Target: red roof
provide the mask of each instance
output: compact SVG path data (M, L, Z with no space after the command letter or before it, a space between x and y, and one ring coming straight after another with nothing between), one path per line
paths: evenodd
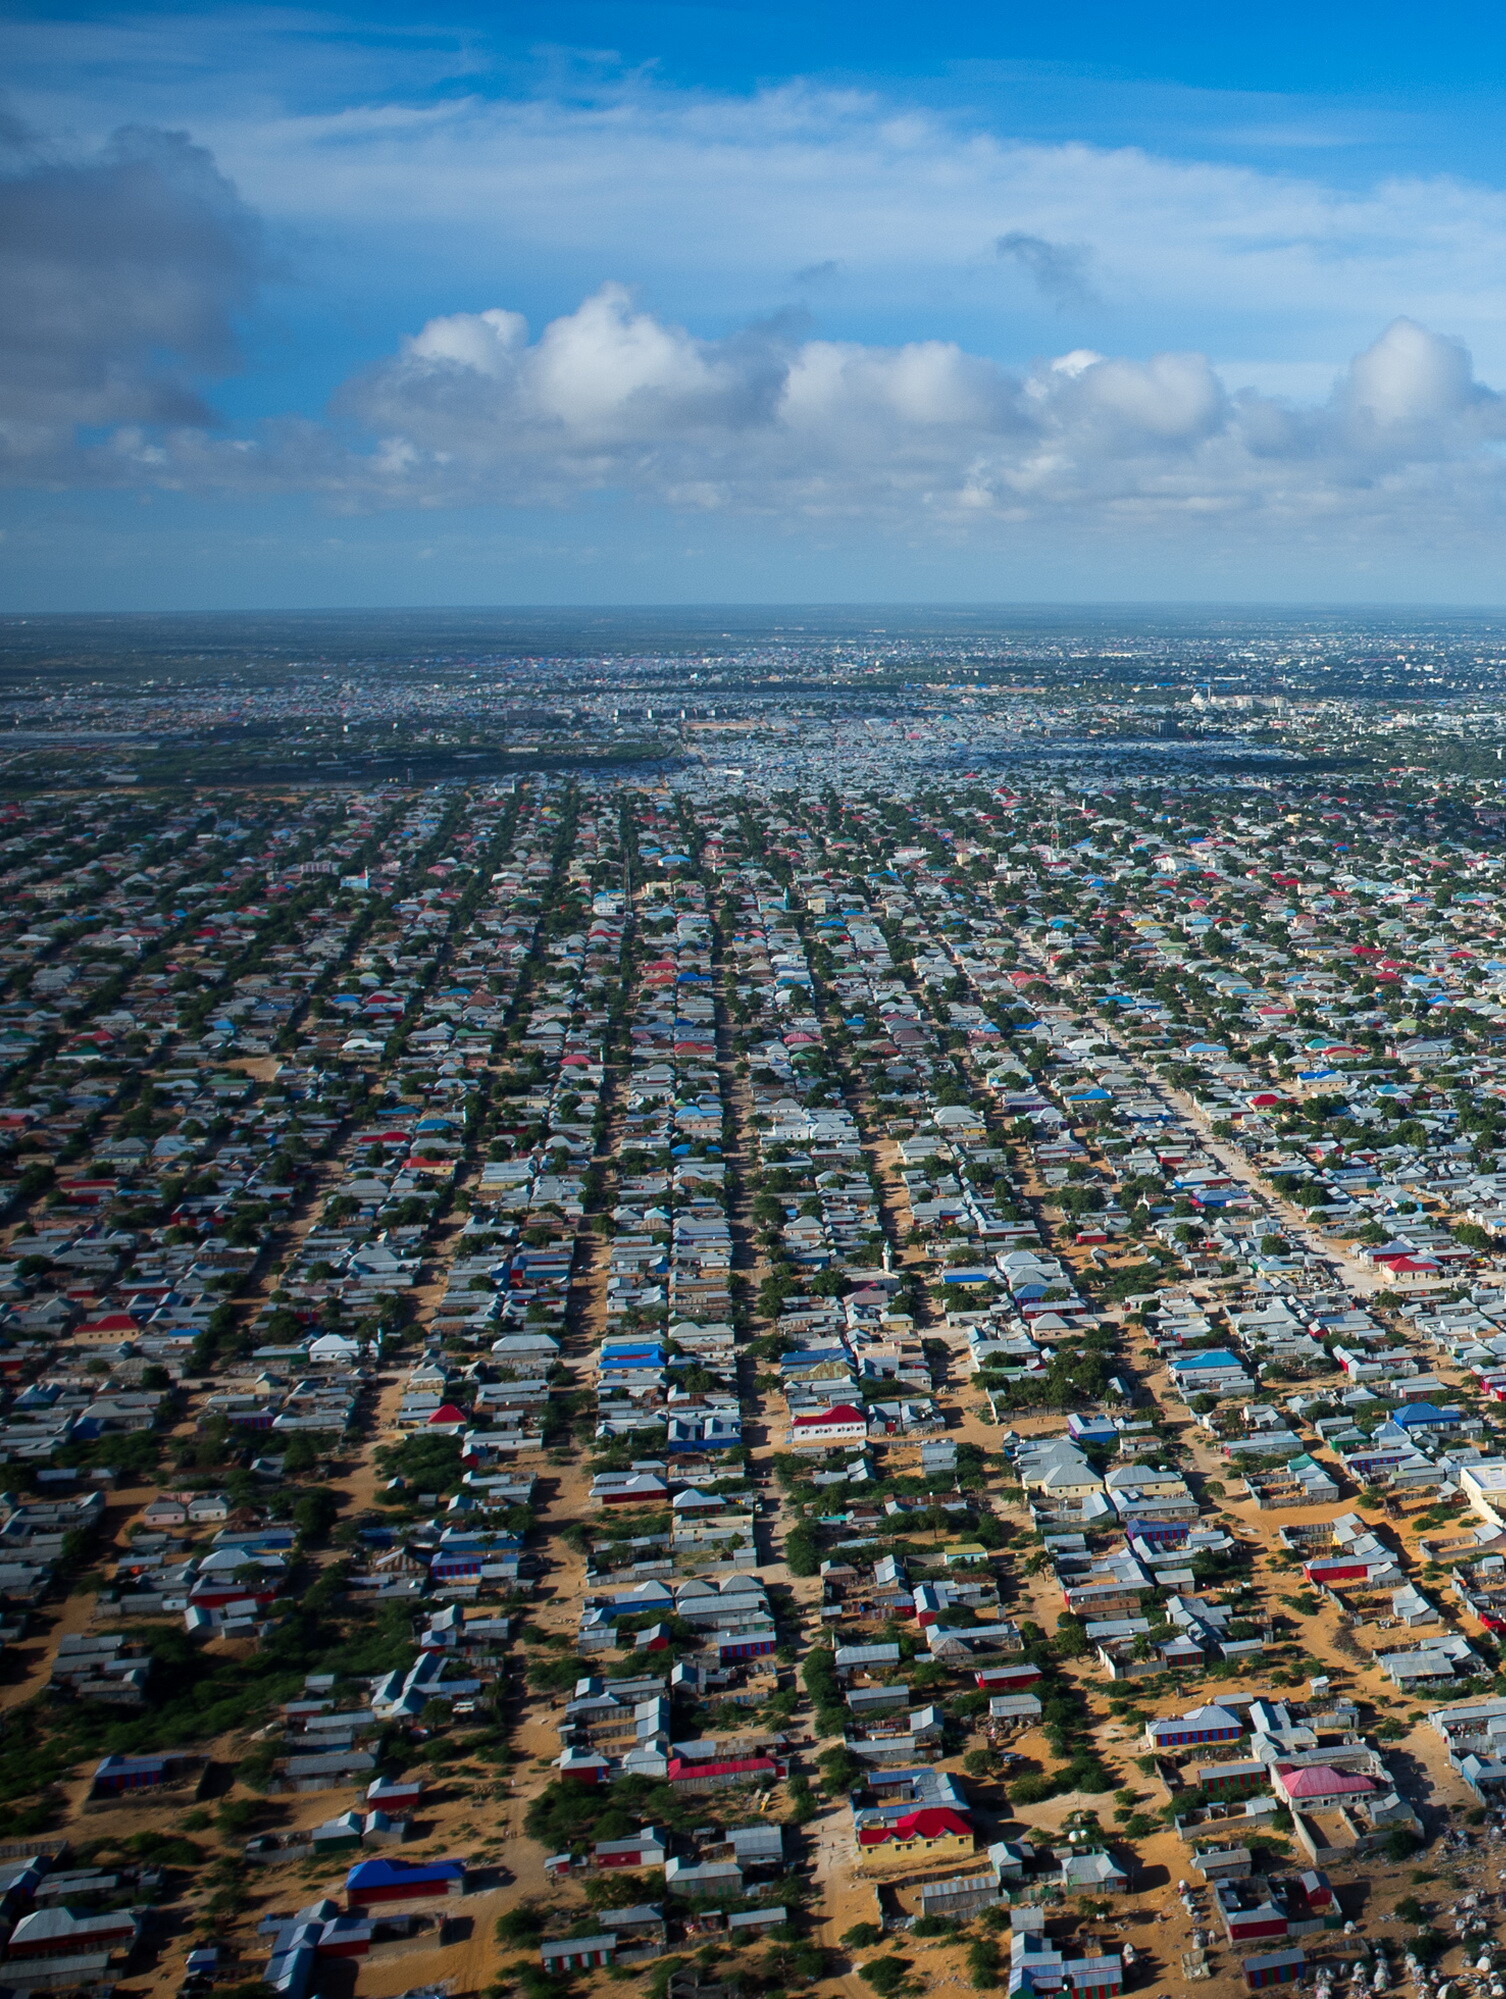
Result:
M972 1826L962 1814L948 1807L928 1807L899 1817L887 1826L861 1828L859 1835L860 1844L869 1845L920 1838L931 1839L947 1835L971 1836Z
M464 1412L454 1404L447 1403L438 1408L427 1420L430 1425L447 1425L464 1423L466 1419Z
M1340 1794L1357 1795L1373 1793L1375 1786L1371 1780L1359 1774L1337 1770L1329 1766L1310 1766L1305 1768L1277 1771L1282 1788L1290 1799Z
M133 1334L138 1331L137 1323L130 1313L123 1311L105 1313L79 1326L78 1331L83 1334L105 1334L114 1333Z
M723 1775L774 1773L778 1767L772 1758L764 1756L722 1761L694 1760L675 1757L670 1759L667 1772L668 1780L672 1782L678 1778Z
M822 1413L796 1417L791 1427L798 1428L805 1426L822 1426L834 1423L857 1423L866 1425L866 1415L851 1405L837 1405Z

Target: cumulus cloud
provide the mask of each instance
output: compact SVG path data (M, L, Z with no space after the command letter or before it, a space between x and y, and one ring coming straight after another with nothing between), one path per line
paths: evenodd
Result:
M1172 352L1139 359L1075 350L1019 374L942 339L883 346L810 338L799 325L769 321L724 340L702 340L638 307L623 286L609 284L532 337L521 315L502 309L437 317L339 395L336 430L312 424L228 446L177 436L163 476L186 481L307 485L350 507L566 504L590 492L611 491L681 507L965 528L987 518L1218 516L1323 521L1345 514L1403 526L1418 505L1500 509L1506 403L1476 380L1465 349L1408 319L1397 319L1341 374L1325 404L1298 406L1247 390L1231 395L1205 356ZM111 476L133 461L135 440L128 436Z
M1024 231L1014 230L1000 236L995 244L998 255L1014 262L1030 276L1041 296L1060 310L1079 309L1099 302L1086 278L1088 254L1082 247L1052 242Z
M1460 342L1442 338L1407 318L1395 320L1385 337L1355 359L1345 386L1345 403L1356 439L1372 440L1382 450L1400 433L1424 437L1474 414L1492 422L1497 398L1474 382L1470 355Z
M125 128L91 159L65 160L50 156L18 122L0 124L0 462L47 476L69 466L78 426L210 424L213 416L195 386L203 374L222 374L235 364L234 319L253 297L261 266L259 227L205 152L179 133Z
M1080 348L1016 371L951 339L923 337L886 344L814 337L802 315L774 316L712 340L643 307L625 286L609 282L536 331L510 306L433 316L384 360L342 385L322 418L297 416L224 435L197 383L235 364L234 322L263 275L259 227L208 154L169 132L123 131L92 159L59 161L13 124L0 126L0 472L15 479L242 494L303 491L346 509L567 506L601 492L686 510L722 510L783 520L842 520L952 535L1024 520L1245 520L1256 539L1263 523L1362 521L1401 529L1421 517L1497 518L1502 510L1506 403L1477 379L1466 347L1408 317L1397 318L1343 370L1325 402L1301 404L1246 389L1231 393L1206 355L1191 351L1111 356Z
M346 387L337 399L339 415L380 438L381 462L402 467L403 482L437 498L552 497L620 481L663 488L710 475L737 450L771 436L797 354L781 322L760 325L722 342L704 342L635 308L626 289L610 283L530 341L521 315L501 310L433 319L389 361ZM347 472L354 486L362 483L357 462Z

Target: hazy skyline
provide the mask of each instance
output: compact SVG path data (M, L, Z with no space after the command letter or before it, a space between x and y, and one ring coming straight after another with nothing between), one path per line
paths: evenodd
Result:
M1500 602L1506 418L1506 228L1497 19L1457 6L1429 19L1426 48L1397 10L1267 8L1218 24L1177 8L1135 25L1092 5L1059 27L969 9L562 6L481 10L77 12L23 8L7 23L0 241L0 460L6 468L0 591L15 610L469 602L1155 599Z

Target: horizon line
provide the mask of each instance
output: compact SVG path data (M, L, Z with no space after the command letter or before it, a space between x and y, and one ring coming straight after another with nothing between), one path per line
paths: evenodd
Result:
M0 630L36 623L59 621L277 617L394 617L465 615L587 615L663 613L739 614L784 612L804 615L842 613L928 614L1137 612L1284 615L1442 614L1459 617L1506 617L1506 604L1440 600L1374 600L1107 597L1091 599L671 599L409 604L282 604L258 606L168 606L146 609L115 608L87 610L0 609Z

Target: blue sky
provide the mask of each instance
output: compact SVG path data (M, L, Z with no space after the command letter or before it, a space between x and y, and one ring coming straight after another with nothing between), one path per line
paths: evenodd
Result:
M634 5L14 11L0 31L8 89L0 195L0 601L17 610L386 603L1049 598L1501 602L1506 499L1505 29L1498 9L1079 7L1071 11L880 5Z

